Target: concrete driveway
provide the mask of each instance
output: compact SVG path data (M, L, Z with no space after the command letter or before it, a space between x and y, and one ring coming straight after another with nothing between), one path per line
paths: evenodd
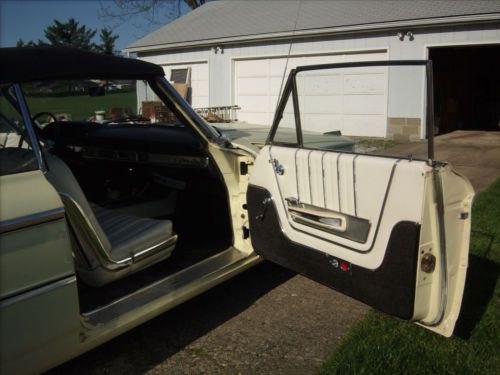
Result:
M435 138L435 159L450 162L455 168L469 179L477 192L485 189L494 181L500 177L500 132L470 131L456 131ZM427 142L416 142L414 143L397 145L390 150L405 155L411 154L415 157L426 159L427 155Z
M307 374L315 372L340 343L342 338L353 324L360 320L368 310L366 306L325 287L277 266L265 262L233 279L112 341L53 370L51 374L167 374L174 373L197 374L252 374L256 373L275 374ZM437 159L448 161L469 178L477 191L484 189L500 175L500 133L470 132L459 131L436 138L436 151ZM403 153L426 158L426 143L407 144L394 147Z

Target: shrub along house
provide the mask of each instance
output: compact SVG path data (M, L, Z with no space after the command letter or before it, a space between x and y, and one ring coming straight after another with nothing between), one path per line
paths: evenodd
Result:
M194 108L236 105L240 107L237 114L238 120L254 124L271 125L285 67L336 62L378 60L431 59L434 65L435 131L441 134L458 129L500 130L500 1L214 1L206 4L128 46L124 52L136 54L138 58L163 65L168 80L189 83L189 99ZM398 103L396 99L390 104L387 93L390 85L399 84L415 85L415 78L424 82L423 76L393 77L387 72L378 78L371 95L353 91L351 98L335 105L328 114L317 113L317 131L323 131L322 121L335 121L336 129L347 135L357 135L360 127L370 127L367 135L409 140L425 138L424 91L410 102ZM406 106L405 117L401 117L400 106Z

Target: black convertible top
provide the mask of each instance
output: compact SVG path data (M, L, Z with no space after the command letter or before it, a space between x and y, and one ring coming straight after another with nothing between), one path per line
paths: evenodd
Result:
M24 47L22 48L0 48L0 84L21 82L52 80L87 79L147 79L164 75L164 71L160 66L139 60L100 54L67 47Z

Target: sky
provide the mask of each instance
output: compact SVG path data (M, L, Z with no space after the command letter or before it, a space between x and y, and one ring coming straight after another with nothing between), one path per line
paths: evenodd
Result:
M32 40L44 39L44 29L53 23L54 18L64 23L73 16L81 25L85 25L89 28L98 30L96 34L95 43L99 42L98 36L100 28L107 27L112 29L119 37L115 44L116 50L121 50L141 37L157 29L172 20L164 16L159 19L160 24L150 24L145 21L145 17L135 17L125 24L119 25L117 20L103 19L99 16L100 4L113 7L114 3L110 0L49 0L0 0L0 47L6 47L15 46L17 41L21 38L26 42ZM185 14L190 8L181 0L170 0L171 6L180 6L180 14ZM169 8L177 12L177 8Z

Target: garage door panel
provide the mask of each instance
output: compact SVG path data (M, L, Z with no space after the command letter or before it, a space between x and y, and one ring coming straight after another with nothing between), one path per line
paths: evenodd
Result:
M237 95L242 96L246 96L251 95L249 96L261 95L266 96L269 90L268 81L268 77L264 78L241 78L238 82L237 91Z
M270 76L274 76L280 78L282 77L286 64L286 59L282 58L278 58L276 59L268 59L268 64L269 74Z
M257 77L268 74L268 66L269 64L267 60L263 59L261 60L245 60L237 61L237 72L238 76L243 77Z
M322 133L337 130L342 130L343 116L334 114L308 114L304 116L304 123L308 125L302 129L308 131L314 131Z
M349 74L344 74L344 93L349 94L382 94L386 91L387 83L387 78L386 74L382 72L383 73L371 73Z
M345 95L343 98L343 108L344 114L371 115L385 115L385 109L386 97L383 95Z
M343 110L343 101L341 95L332 95L330 96L305 96L300 102L300 108L301 112L305 113L318 114L324 113L325 114L342 114Z
M317 74L313 75L309 75L306 80L302 84L301 77L297 77L297 84L299 87L299 92L305 95L323 95L342 94L342 85L343 87L342 76L339 74Z
M280 92L280 88L282 84L282 77L269 77L269 95L277 97ZM285 82L283 82L283 87L285 84Z
M269 107L268 109L269 104L267 98L268 97L257 95L252 96L247 94L246 96L242 96L240 100L239 105L242 109L239 113L248 112L246 113L252 112L265 113L269 112Z
M311 72L309 79L301 83L299 74L297 81L301 95L299 102L302 115L315 120L313 127L320 131L342 130L345 134L360 135L385 136L387 101L387 68L370 68L353 72L349 69L343 69L327 72ZM286 58L273 58L235 61L234 94L234 103L242 108L238 112L238 119L250 123L260 120L257 124L271 125L283 79L283 72L286 65L288 71L298 66L352 61L387 60L387 53L373 53L345 54L298 57L291 57L287 62ZM367 135L364 128L368 123L373 124ZM268 111L268 117L252 115Z

